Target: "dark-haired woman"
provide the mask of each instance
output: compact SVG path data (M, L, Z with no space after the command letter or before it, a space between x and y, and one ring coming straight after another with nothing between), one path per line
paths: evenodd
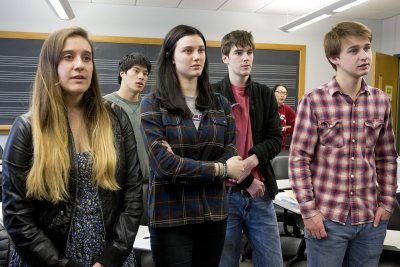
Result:
M141 120L148 151L151 170L149 196L149 215L152 253L156 266L164 267L173 266L188 267L197 266L217 267L219 262L224 241L227 213L227 201L223 181L228 178L238 180L244 168L235 146L235 126L229 102L222 96L214 93L209 83L205 39L201 32L190 26L180 25L173 28L166 36L159 55L156 83L151 94L143 100L141 108Z

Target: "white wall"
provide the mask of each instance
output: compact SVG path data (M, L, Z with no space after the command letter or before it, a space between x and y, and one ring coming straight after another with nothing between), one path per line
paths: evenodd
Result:
M40 32L51 32L62 27L77 25L87 29L91 34L95 35L162 38L173 27L178 24L188 24L199 28L208 40L220 40L225 33L237 29L244 29L252 32L257 43L265 43L296 44L306 45L307 50L306 67L306 91L326 82L333 75L333 71L324 56L322 44L323 35L335 24L343 19L333 18L325 20L293 33L285 33L279 30L279 27L287 22L287 16L252 14L254 13L245 13L189 10L175 9L149 8L121 5L117 6L105 4L72 2L71 5L77 17L70 21L59 20L50 9L44 0L0 0L0 30L11 31ZM382 21L376 20L361 21L367 25L374 31L374 49L381 51Z
M285 33L279 30L280 26L292 19L285 16L230 12L171 9L137 7L124 5L117 6L95 3L82 3L76 2L70 3L77 17L70 21L59 20L53 13L44 0L0 0L0 31L45 32L52 32L60 28L70 26L80 26L89 31L92 35L163 38L170 29L178 24L188 24L199 28L207 40L214 40L219 41L225 33L238 29L248 30L252 32L257 43L297 44L306 45L306 68L305 87L307 91L328 81L334 74L333 70L325 58L322 45L323 36L336 23L346 19L330 18L293 33ZM391 20L383 22L379 20L360 20L372 29L374 35L373 48L377 51L381 51L384 27L396 28ZM398 26L400 18L396 18L397 24ZM370 77L366 77L367 81L370 82ZM400 37L398 34L397 43Z
M384 20L382 24L382 41L381 39L382 47L381 52L387 54L391 55L400 54L400 15Z

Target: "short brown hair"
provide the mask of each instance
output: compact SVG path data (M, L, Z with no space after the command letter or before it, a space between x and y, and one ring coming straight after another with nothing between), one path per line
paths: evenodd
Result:
M240 30L236 30L227 34L222 38L221 43L221 51L223 55L229 55L230 51L233 46L239 47L244 47L249 46L254 50L255 50L255 46L253 37L251 33L246 31Z
M357 22L352 22L348 21L339 23L334 27L333 27L331 31L326 34L324 38L324 45L325 53L326 57L331 65L336 71L336 65L331 63L329 59L330 58L339 56L341 49L342 40L347 37L350 36L363 37L368 38L371 43L372 39L372 32L368 27L361 23Z

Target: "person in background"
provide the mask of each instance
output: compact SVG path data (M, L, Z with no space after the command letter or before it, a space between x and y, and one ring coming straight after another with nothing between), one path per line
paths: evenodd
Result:
M252 34L246 31L236 30L225 35L221 42L222 59L228 68L228 73L224 79L213 85L215 90L223 95L230 101L236 122L237 140L236 144L240 155L245 163L245 170L239 182L231 181L226 182L229 202L229 211L227 229L223 253L219 267L233 267L239 264L242 229L247 236L252 248L252 262L255 267L276 266L283 266L278 223L272 200L278 192L275 176L270 161L281 151L282 128L279 116L277 102L272 90L266 86L251 80L251 73L254 56L255 45Z
M137 154L135 137L128 116L118 105L105 105L101 96L94 60L94 49L85 30L77 27L60 29L53 33L45 40L40 53L39 62L34 83L30 112L17 118L12 127L4 150L3 161L3 208L4 224L15 248L12 253L9 266L14 267L55 267L129 267L134 266L132 248L142 213L142 178Z
M217 267L223 247L226 226L227 208L226 194L224 188L224 180L228 178L238 180L244 170L242 160L237 154L235 143L235 124L229 103L222 95L214 94L209 82L205 37L198 29L185 25L178 25L169 31L165 37L158 58L158 69L155 85L151 94L142 99L141 118L144 139L147 146L150 164L149 213L152 256L157 267L177 266L182 267Z
M278 111L279 113L282 126L282 151L286 150L286 143L287 137L288 135L293 133L296 115L295 111L288 105L283 102L287 99L288 92L287 87L281 84L276 84L273 88L278 105Z
M305 227L308 266L378 266L386 233L387 224L394 207L397 184L396 178L397 168L397 156L392 125L391 102L388 96L379 89L368 86L363 78L369 72L372 61L371 43L373 34L365 25L355 22L340 22L325 35L324 42L325 53L329 62L336 71L336 75L327 83L305 95L298 106L297 120L290 149L289 162L289 175L292 187L298 200Z
M149 165L148 156L145 147L141 131L140 120L140 112L141 94L148 80L151 69L151 63L147 57L141 53L135 52L124 56L119 63L119 68L118 81L120 85L119 90L105 96L104 98L122 107L129 117L136 138L137 148L140 164L140 168L144 179L148 179L149 175Z

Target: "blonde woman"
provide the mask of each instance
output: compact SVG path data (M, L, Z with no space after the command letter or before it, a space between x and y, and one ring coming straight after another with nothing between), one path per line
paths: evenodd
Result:
M100 92L99 85L93 58L93 48L86 31L80 28L66 28L51 34L43 44L33 88L33 94L30 112L17 118L13 125L5 148L3 162L3 200L4 224L16 248L11 256L9 266L17 267L26 266L83 266L91 267L134 266L132 247L137 231L142 211L142 176L140 172L135 139L128 116L117 105L104 105Z

